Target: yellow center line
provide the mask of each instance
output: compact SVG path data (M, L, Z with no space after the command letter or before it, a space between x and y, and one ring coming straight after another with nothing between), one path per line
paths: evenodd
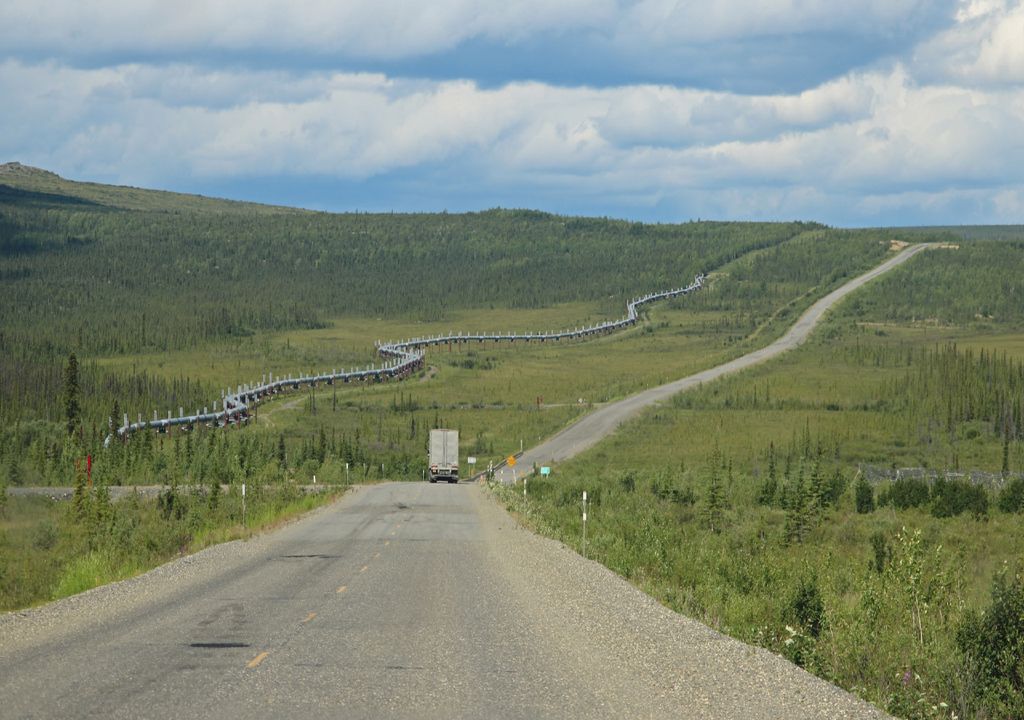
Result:
M384 544L386 546L388 546L390 542L389 540L386 540Z
M336 592L340 594L340 593L344 593L347 589L347 586L343 585L338 588Z
M380 552L378 552L374 555L374 559L376 559L380 557Z
M267 651L263 651L254 657L246 666L247 668L251 669L255 668L261 664L266 658L270 653Z
M318 613L314 612L310 612L306 618L301 622L306 623L307 623L314 619Z
M359 572L361 573L366 571L368 569L368 565L363 565Z

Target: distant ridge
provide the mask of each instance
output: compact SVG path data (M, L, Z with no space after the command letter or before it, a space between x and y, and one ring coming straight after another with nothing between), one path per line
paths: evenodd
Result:
M0 185L31 193L39 193L51 198L63 197L119 209L172 212L200 212L262 214L292 214L312 212L307 210L249 202L214 198L198 195L159 190L69 180L51 171L14 161L0 164Z
M0 164L0 176L15 175L38 175L47 176L53 178L61 179L59 175L50 171L32 166L26 165L16 161Z

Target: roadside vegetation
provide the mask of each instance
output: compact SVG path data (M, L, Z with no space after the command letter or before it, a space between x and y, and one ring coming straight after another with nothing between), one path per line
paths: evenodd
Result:
M506 500L529 524L582 550L582 491L590 496L586 552L678 610L742 640L766 647L904 718L1024 717L1024 455L1022 419L1024 308L997 299L1018 291L1024 249L1011 243L977 243L966 248L930 251L862 290L839 307L804 347L768 364L676 397L672 403L649 412L582 456L555 468L550 478L531 477L525 502L520 491L506 491Z
M245 538L330 501L346 489L344 485L329 486L317 492L308 492L273 475L270 467L247 482L244 519L240 486L170 486L155 498L133 493L114 503L105 484L87 487L83 478L72 499L56 501L46 496L22 496L7 498L6 508L0 512L0 611L17 609L72 595L110 582L134 576L181 555L191 553L216 543Z

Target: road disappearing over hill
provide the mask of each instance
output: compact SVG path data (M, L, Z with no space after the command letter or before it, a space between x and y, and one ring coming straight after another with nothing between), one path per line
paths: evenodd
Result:
M0 693L3 718L417 718L885 718L877 708L769 653L734 640L665 608L610 571L557 543L524 530L476 484L391 483L355 488L341 500L283 528L246 542L229 542L167 564L144 575L34 609L0 616ZM925 248L915 245L815 303L782 338L761 349L723 365L603 407L522 457L523 465L567 458L591 445L641 409L681 391L771 358L800 344L829 307L849 293Z
M496 470L495 479L500 482L510 483L534 466L550 465L570 458L584 451L612 433L624 422L640 413L643 409L664 401L679 393L753 366L792 350L805 341L828 310L848 295L879 276L902 264L918 253L931 247L925 243L906 247L875 268L849 281L817 301L803 313L785 334L765 347L753 351L723 364L666 384L655 387L601 407L540 444L528 450L518 459L515 468L503 467Z

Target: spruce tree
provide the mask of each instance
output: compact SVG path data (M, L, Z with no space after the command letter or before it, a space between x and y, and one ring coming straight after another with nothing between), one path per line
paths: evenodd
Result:
M817 512L824 509L829 504L828 489L828 485L819 459L815 460L812 472L810 486L809 498L813 512Z
M107 486L101 482L95 488L93 495L89 516L89 525L90 545L94 548L99 546L106 538L112 522L114 511Z
M221 485L220 480L215 474L210 483L208 499L208 508L211 515L215 515L218 509L221 493Z
M855 502L856 512L860 514L867 514L873 512L875 508L874 495L873 490L867 479L860 475L855 486Z
M12 457L5 477L0 479L0 516L5 513L7 502L7 485L13 485L11 478L12 471L16 466L16 461Z
M1009 424L1008 422L1004 422L1003 434L1002 463L1001 473L1004 479L1009 475L1009 443L1010 439Z
M63 395L64 411L67 431L69 435L74 433L77 429L80 421L81 410L79 400L79 382L78 363L75 353L71 353L64 371L63 388Z
M325 461L327 452L327 443L326 434L323 426L320 426L318 441L316 452L316 458L321 465Z
M788 542L802 542L808 529L809 494L804 479L804 469L802 459L797 472L797 478L787 494L785 528L785 535Z
M717 533L721 532L723 525L724 496L719 476L719 468L720 464L719 455L717 451L713 454L704 511L704 523L713 532Z
M10 487L15 487L21 485L21 469L17 458L11 456L8 466L6 476L6 484Z
M768 460L767 475L759 494L758 500L759 504L769 506L775 504L778 493L777 464L774 443L771 441L768 451Z
M84 473L76 469L74 489L72 501L72 510L76 520L81 521L86 519L89 508L89 494Z
M120 427L122 421L121 412L119 401L115 398L113 405L109 421L111 432Z

